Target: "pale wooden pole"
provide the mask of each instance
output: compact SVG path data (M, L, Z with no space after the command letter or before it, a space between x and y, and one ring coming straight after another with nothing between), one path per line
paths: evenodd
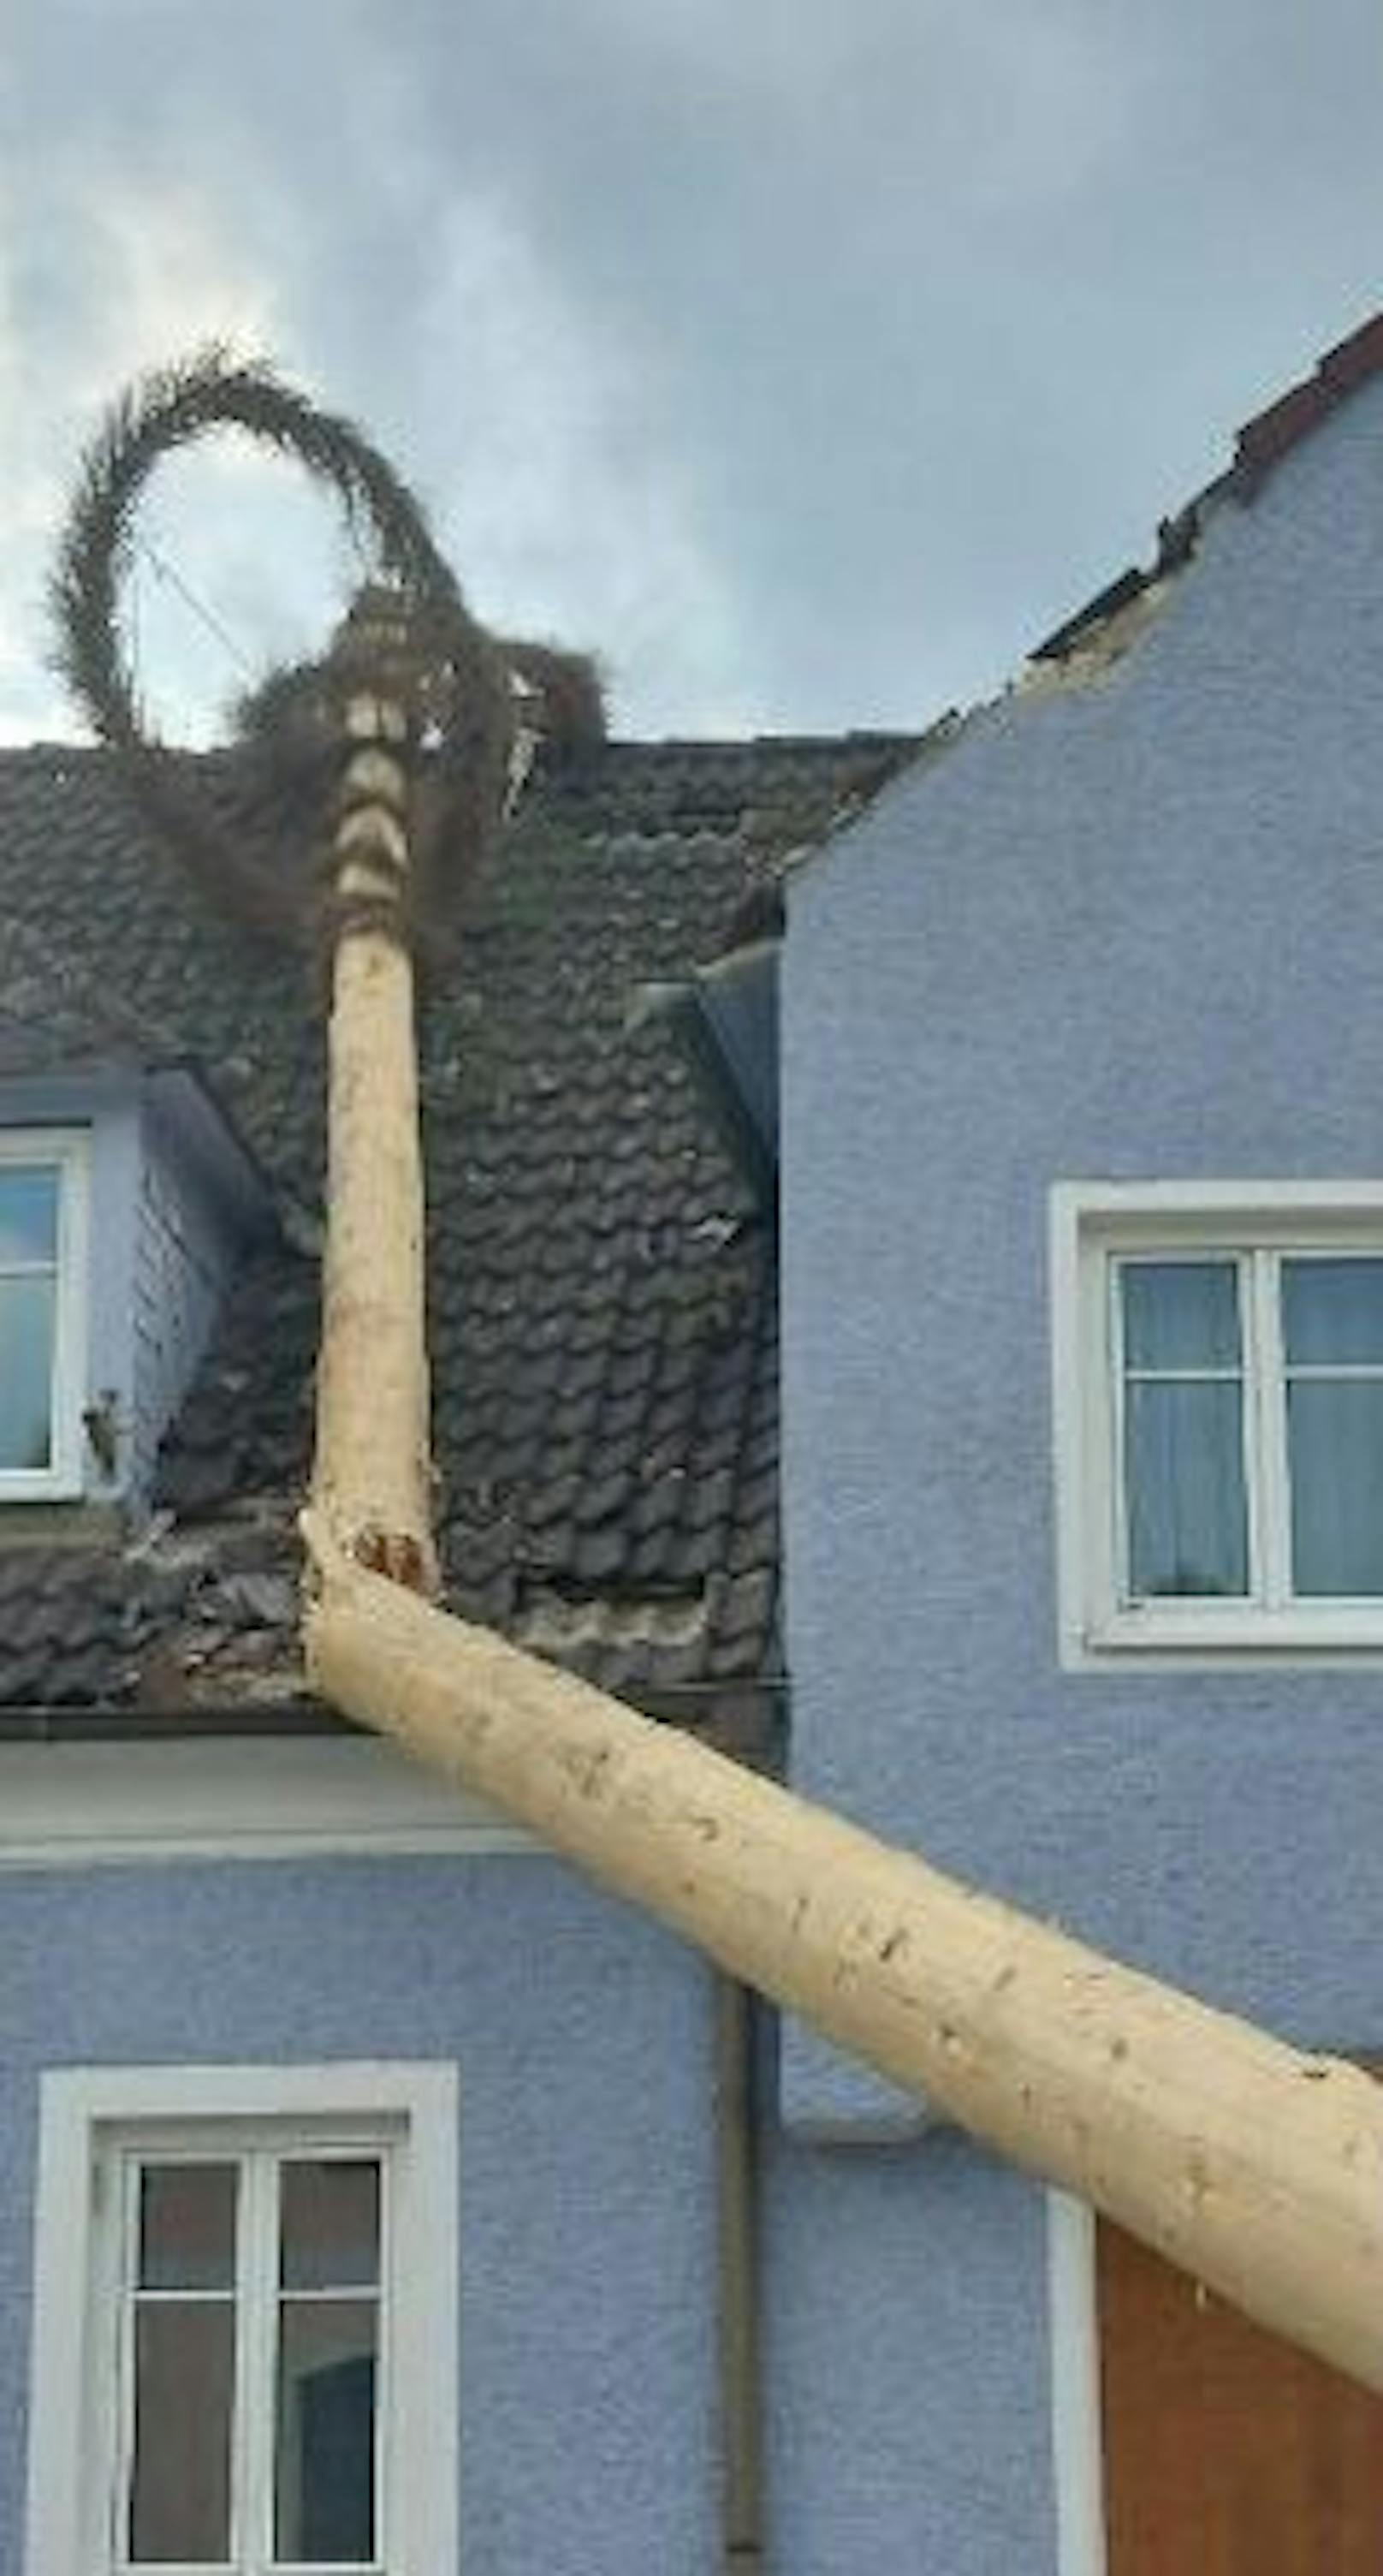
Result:
M313 1505L348 1554L419 1590L435 1590L425 1313L424 1212L412 963L407 937L411 725L407 611L397 595L376 588L362 593L338 637L334 660L346 744L332 854L333 956L329 1035L327 1214Z
M417 1597L433 1585L423 1281L423 1221L411 964L401 910L408 869L408 661L400 603L374 593L348 625L344 703L350 746L336 847L338 904L330 1058L329 1205L316 1469L308 1514L307 1665L315 1689L449 1779L485 1795L602 1885L652 1913L718 1962L956 2120L1012 2161L1075 2192L1259 2320L1383 2391L1383 2091L1350 2065L1304 2055L944 1877L929 1867Z
M323 1696L450 1779L488 1797L605 1887L654 1914L729 1970L939 2108L1010 2160L1079 2195L1260 2321L1383 2391L1383 2090L1350 2064L1306 2055L964 1887L721 1756L358 1569L308 1520L318 1587L306 1623L310 1673Z

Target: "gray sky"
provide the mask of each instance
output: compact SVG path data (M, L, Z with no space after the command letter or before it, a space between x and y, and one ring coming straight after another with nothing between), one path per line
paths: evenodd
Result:
M75 729L47 663L42 588L73 456L123 379L214 334L275 357L325 402L356 415L422 495L475 608L498 627L595 647L606 660L619 729L661 733L915 725L996 685L1036 639L1149 545L1155 521L1224 464L1233 429L1383 300L1383 20L1375 0L708 0L6 0L0 12L0 740ZM349 568L325 504L286 469L225 441L158 476L140 523L150 545L130 594L143 679L168 734L204 734L238 672L159 566L204 599L249 664L321 644Z

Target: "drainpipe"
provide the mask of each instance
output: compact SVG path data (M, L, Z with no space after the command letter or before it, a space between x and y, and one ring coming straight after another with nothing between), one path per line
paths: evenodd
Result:
M715 1978L714 2087L716 2154L719 2395L721 2422L721 2563L724 2576L761 2576L765 2564L762 2453L762 2389L760 2357L757 2142L755 2124L755 2068L756 2017L751 1992L734 1978L718 1973Z

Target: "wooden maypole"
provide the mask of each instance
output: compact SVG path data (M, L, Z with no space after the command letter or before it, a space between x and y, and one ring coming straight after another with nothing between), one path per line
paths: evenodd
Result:
M1383 2391L1383 2091L1348 2063L1306 2056L971 1890L703 1746L647 1721L593 1688L437 1611L351 1561L311 1514L306 1529L317 1578L306 1632L311 1675L322 1696L456 1782L486 1795L605 1887L649 1910L733 1973L942 2110L1014 2162L1082 2197L1257 2319Z
M434 1592L422 1175L412 963L405 924L411 845L409 806L413 717L407 610L400 594L376 586L361 593L341 631L331 665L345 748L332 847L332 1003L329 1027L327 1209L312 1508L351 1558L419 1591Z
M348 669L364 647L378 654L375 686L347 682L331 1045L329 1196L317 1470L305 1530L312 1573L305 1635L310 1679L324 1698L458 1783L486 1795L605 1887L651 1911L730 1971L935 2104L1014 2161L1078 2194L1253 2315L1383 2390L1383 2094L1354 2067L1300 2054L989 1899L421 1599L432 1573L424 1419L422 1192L409 954L401 902L407 883L407 655L401 603L373 594L344 632Z
M1383 2090L1346 2063L1307 2056L1021 1916L432 1605L421 1166L407 906L413 703L408 619L415 571L459 606L396 482L353 434L268 380L209 369L172 380L148 412L116 417L79 496L59 587L69 616L69 668L99 728L125 747L136 721L109 639L114 527L160 445L230 417L297 454L376 518L398 590L371 594L345 630L335 669L344 736L334 862L328 1221L316 1469L304 1528L308 1560L305 1642L310 1677L323 1697L445 1775L489 1796L549 1846L1028 2169L1078 2194L1259 2320L1383 2391Z

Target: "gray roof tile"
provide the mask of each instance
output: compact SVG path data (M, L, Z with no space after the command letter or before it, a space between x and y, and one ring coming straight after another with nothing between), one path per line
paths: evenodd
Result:
M500 851L470 895L455 951L428 968L420 1047L428 1167L431 1339L448 1597L471 1615L514 1627L534 1583L573 1606L542 1648L647 1700L712 1670L728 1684L754 1678L773 1652L777 1552L774 1231L727 1157L665 1026L627 1026L638 986L682 974L724 950L751 887L892 775L916 746L900 736L825 742L616 744L535 778ZM109 755L41 747L0 756L0 914L16 934L0 972L0 1072L61 1061L193 1061L263 1168L299 1241L320 1202L323 1038L319 976L302 957L232 925L137 818ZM307 1469L317 1297L316 1264L285 1240L246 1266L162 1455L158 1497L169 1526L135 1549L0 1545L0 1705L121 1708L144 1701L281 1695L291 1686L293 1511ZM284 866L302 866L260 777L240 754L187 761L200 793ZM644 1592L688 1610L675 1634L643 1605Z

